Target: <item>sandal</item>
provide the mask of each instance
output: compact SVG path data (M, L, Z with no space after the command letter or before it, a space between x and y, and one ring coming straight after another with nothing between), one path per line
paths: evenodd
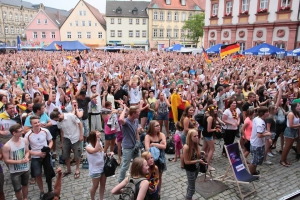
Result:
M286 165L290 166L291 165L292 165L289 161L285 160Z
M34 185L36 183L36 179L35 178L31 178L30 181L30 185Z
M170 161L170 162L174 160L176 158L169 158L168 161Z
M222 153L222 156L226 158L227 158L227 157L226 153Z
M71 174L72 172L71 171L69 172L67 171L63 173L63 177L65 177Z
M74 174L74 179L78 179L80 176L80 172Z
M285 167L289 167L284 161L280 161L280 164Z

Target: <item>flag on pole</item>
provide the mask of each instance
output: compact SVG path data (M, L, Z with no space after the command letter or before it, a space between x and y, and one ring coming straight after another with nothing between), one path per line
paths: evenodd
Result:
M225 45L221 46L220 49L220 57L222 58L228 55L239 51L240 49L240 45L237 43L231 43L233 44Z
M203 47L203 55L207 64L211 64L212 61L210 60L205 50L204 49Z
M54 45L56 49L57 50L61 50L59 51L63 50L62 47L62 45L59 45L55 43Z

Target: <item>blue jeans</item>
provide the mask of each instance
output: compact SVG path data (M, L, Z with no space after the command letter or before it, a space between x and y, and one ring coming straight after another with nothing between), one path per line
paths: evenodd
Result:
M90 130L89 129L89 120L87 119L83 120L81 120L83 127L83 135L84 137L88 137L89 135Z
M135 159L136 157L140 157L140 153L136 154L133 153L134 148L128 149L122 148L122 154L123 152L122 159L122 165L120 170L119 179L119 183L123 181L125 178L126 172L129 168L131 160L131 159Z

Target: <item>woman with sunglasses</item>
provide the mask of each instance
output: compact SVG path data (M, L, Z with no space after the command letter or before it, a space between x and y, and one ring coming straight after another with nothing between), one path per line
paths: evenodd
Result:
M228 145L233 143L235 138L235 136L238 130L238 127L240 123L240 118L239 116L241 112L236 106L237 105L235 100L231 99L228 103L229 108L224 111L222 119L226 124L227 126L225 130L224 141L224 145L222 153L223 156L226 157L225 149L225 145Z

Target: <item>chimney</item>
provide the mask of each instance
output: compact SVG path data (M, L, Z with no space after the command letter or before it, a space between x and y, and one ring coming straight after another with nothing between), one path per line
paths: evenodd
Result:
M59 21L60 19L60 13L61 12L57 11L57 17Z

